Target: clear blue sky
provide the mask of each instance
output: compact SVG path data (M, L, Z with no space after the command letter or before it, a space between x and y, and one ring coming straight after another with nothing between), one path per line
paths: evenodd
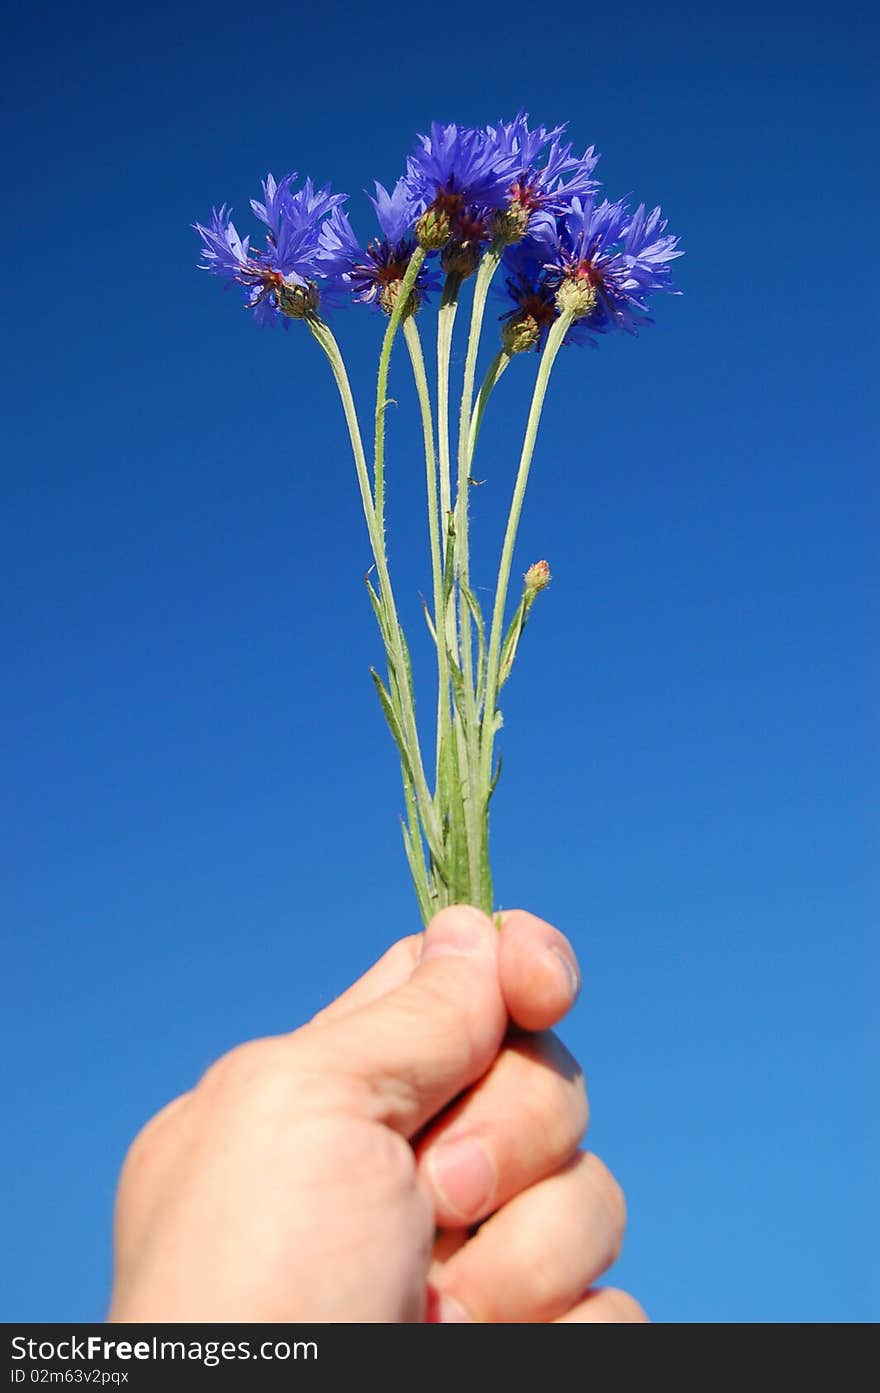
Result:
M662 203L688 254L676 267L685 295L660 300L656 329L564 354L550 395L517 565L547 556L556 578L535 612L505 704L505 766L493 826L498 901L539 911L570 933L584 962L585 993L562 1034L586 1066L595 1115L591 1142L622 1179L630 1200L630 1237L617 1273L658 1321L837 1320L875 1318L875 1050L868 1033L878 965L870 944L869 791L877 782L867 714L876 355L876 122L868 87L878 39L875 7L856 4L646 4L581 9L394 7L159 4L19 7L5 21L2 92L11 147L3 181L7 342L3 410L3 1037L0 1318L90 1320L105 1311L113 1180L139 1124L234 1042L298 1025L418 920L398 837L398 771L367 672L380 655L362 585L369 549L330 374L306 334L261 332L196 264L192 221L226 198L244 216L262 174L295 168L358 194L376 177L392 182L415 133L433 118L480 123L526 109L600 148L607 189ZM419 591L427 588L414 403L400 357L392 428L390 541L407 622L419 636ZM531 358L516 363L499 389L478 472L476 583L489 586ZM361 310L337 322L356 376L369 383L380 321Z

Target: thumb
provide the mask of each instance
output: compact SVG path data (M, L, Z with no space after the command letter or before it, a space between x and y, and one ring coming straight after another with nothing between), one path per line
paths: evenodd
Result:
M367 1108L371 1115L409 1138L444 1106L488 1069L499 1049L508 1022L500 984L498 931L487 914L468 906L452 906L438 913L426 929L421 957L409 980L374 1002L321 1029L320 1048L333 1071L366 1084Z

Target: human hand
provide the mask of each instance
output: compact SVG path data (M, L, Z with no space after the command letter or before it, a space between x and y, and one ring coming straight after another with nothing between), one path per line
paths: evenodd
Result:
M192 1090L161 1111L135 1140L122 1171L116 1214L116 1269L111 1321L626 1321L646 1319L637 1304L622 1292L588 1289L618 1254L624 1223L623 1193L599 1160L577 1149L588 1119L580 1069L550 1031L577 995L577 968L569 942L552 927L521 911L507 913L500 934L485 914L457 906L438 914L424 934L402 940L340 998L299 1031L242 1045L219 1060Z

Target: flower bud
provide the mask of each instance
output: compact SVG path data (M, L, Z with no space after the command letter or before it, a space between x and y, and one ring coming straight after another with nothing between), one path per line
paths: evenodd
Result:
M443 250L441 257L441 269L448 275L454 275L463 281L473 274L480 260L481 250L478 242L469 240L465 241L454 240L447 243Z
M552 579L548 561L540 560L529 567L524 576L524 586L526 593L532 597L547 587Z
M526 311L509 319L503 326L501 335L503 348L511 356L535 348L539 343L541 335L541 328L536 318Z
M317 285L311 280L302 285L283 281L278 287L276 294L278 309L292 319L303 319L314 313L318 308L319 296Z
M508 207L495 213L491 222L491 234L507 245L515 244L524 238L528 229L531 213L531 209L518 201L512 201Z
M401 287L403 283L402 279L396 279L384 285L379 295L379 304L386 314L390 317L394 310L400 294ZM405 318L413 314L418 310L420 303L420 297L418 292L414 287L410 292L407 303L401 318Z
M415 233L419 245L427 251L441 250L449 241L453 232L453 222L449 211L443 207L431 206L419 218L416 224Z
M561 313L569 312L576 319L584 318L592 312L597 302L597 291L587 273L578 270L564 278L556 293L556 304Z

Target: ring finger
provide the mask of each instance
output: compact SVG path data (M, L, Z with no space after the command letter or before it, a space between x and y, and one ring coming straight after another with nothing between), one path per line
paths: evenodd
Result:
M613 1264L620 1252L625 1224L625 1205L621 1188L601 1161L591 1153L583 1152L557 1173L519 1194L482 1225L477 1233L444 1262L435 1264L430 1276L437 1321L551 1322L571 1311L598 1276Z

